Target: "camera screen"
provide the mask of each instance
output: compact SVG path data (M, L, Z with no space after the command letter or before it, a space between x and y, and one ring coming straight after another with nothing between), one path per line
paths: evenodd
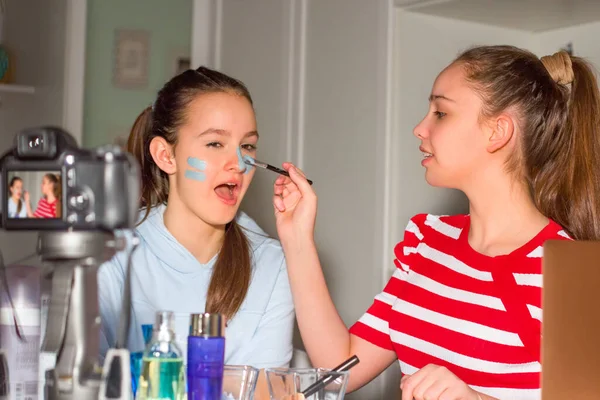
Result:
M61 218L61 201L62 181L60 171L9 171L8 174L7 214L8 218L15 219L35 218L52 219Z

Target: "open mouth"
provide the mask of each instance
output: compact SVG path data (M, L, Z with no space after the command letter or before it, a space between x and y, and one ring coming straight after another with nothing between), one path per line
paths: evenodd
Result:
M214 190L220 200L229 205L233 205L237 203L238 196L240 188L239 184L233 182L229 182L217 186Z
M432 157L433 157L433 154L426 152L422 151L423 157L425 159Z

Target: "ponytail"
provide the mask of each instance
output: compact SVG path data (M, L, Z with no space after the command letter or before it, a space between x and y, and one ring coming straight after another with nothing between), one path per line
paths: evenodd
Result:
M251 273L251 265L250 248L247 237L234 219L226 228L223 244L216 261L209 286L207 295L206 312L215 313L220 313L230 318L238 311L242 304L247 292L250 283Z
M576 240L600 240L600 95L596 78L591 67L581 58L567 56L572 69L572 81L570 90L566 94L568 108L566 121L559 137L563 139L555 143L559 146L555 161L548 166L548 180L535 198L537 205L541 212L561 225Z

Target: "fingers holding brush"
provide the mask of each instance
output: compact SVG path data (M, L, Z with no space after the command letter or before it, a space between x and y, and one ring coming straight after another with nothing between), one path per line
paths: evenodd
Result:
M278 231L281 239L295 240L302 236L312 237L316 215L317 201L317 196L309 183L303 173L291 163L283 163L283 169L289 176L282 175L277 178L274 184L274 192L273 201L277 222Z
M302 195L306 195L310 193L314 194L314 191L311 185L307 179L303 171L295 166L291 163L283 163L284 168L289 174L291 179L300 191L301 191Z
M317 198L311 186L308 182L303 172L292 164L287 162L282 164L286 172L288 172L289 176L281 175L276 179L274 186L274 196L273 200L275 206L278 211L282 212L286 211L286 207L291 205L285 200L290 196L310 197L311 195Z

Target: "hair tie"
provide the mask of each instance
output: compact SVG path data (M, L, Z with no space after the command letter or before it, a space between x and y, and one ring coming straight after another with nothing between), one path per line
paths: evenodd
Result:
M550 56L545 56L540 59L553 80L557 83L563 85L567 85L572 83L574 79L574 74L572 66L572 60L569 54L565 51L560 51Z

